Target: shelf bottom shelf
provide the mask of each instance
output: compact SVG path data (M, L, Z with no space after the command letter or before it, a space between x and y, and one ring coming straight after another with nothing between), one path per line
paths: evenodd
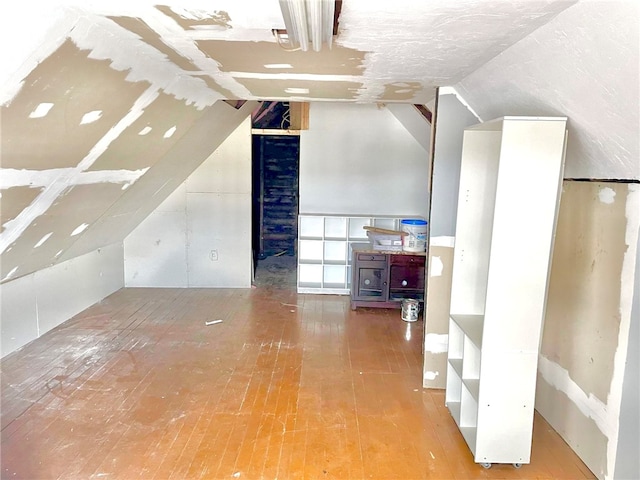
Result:
M464 439L468 446L470 450L475 456L476 446L476 437L477 427L460 427L460 430Z
M476 437L477 427L473 426L460 426L461 412L461 403L459 402L452 401L445 403L450 412L464 439L472 453L475 455L476 443Z

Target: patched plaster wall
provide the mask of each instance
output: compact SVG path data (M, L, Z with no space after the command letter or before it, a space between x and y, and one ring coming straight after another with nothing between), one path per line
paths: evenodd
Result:
M439 88L434 153L433 172L432 176L429 236L429 249L426 305L424 315L425 327L423 378L423 386L427 388L446 388L448 330L449 326L449 314L455 235L463 137L465 128L480 122L478 118L454 89L449 87Z
M69 151L60 155L68 162L79 162L75 167L49 168L49 156L29 150L30 142L18 135L2 137L3 165L17 166L22 157L34 163L31 169L3 168L0 184L9 196L0 200L3 228L0 240L2 248L2 280L6 281L91 251L114 242L119 242L218 146L243 118L250 114L254 104L250 102L237 110L223 102L201 110L147 89L140 98L133 100L132 109L110 129L108 124L102 127L108 133L97 132L96 146L91 147L90 142L74 157L73 140L85 137L79 132L69 138ZM18 102L4 112L10 117L28 112L29 108L18 110ZM57 136L49 137L54 152L57 145ZM123 166L131 166L137 170L123 170Z
M549 287L547 307L540 356L536 408L565 439L599 478L612 478L617 455L637 455L632 446L618 444L619 420L628 348L637 349L638 345L629 342L633 293L636 289L635 270L640 219L640 188L638 184L564 181Z
M63 22L59 14L51 17L60 22L46 33L45 42L12 72L3 69L7 83L2 85L2 114L0 197L0 246L1 262L0 281L5 282L121 240L224 140L237 124L251 112L254 104L249 103L239 110L215 99L223 98L198 78L181 75L179 67L165 59L163 52L146 43L128 47L127 42L138 42L133 33L107 17L86 15L75 9L66 9ZM9 65L17 59L9 55ZM18 25L23 17L14 19Z
M225 0L188 0L160 6L151 1L27 1L3 3L0 9L0 41L7 47L0 62L0 103L2 110L0 237L2 294L11 291L12 279L25 280L52 265L93 253L105 245L116 245L183 181L247 113L216 101L225 98L427 103L432 100L434 86L452 85L484 120L504 115L567 115L570 121L566 175L572 177L640 179L638 136L638 49L639 7L637 2L621 0L607 2L571 1L455 2L381 1L345 2L334 54L305 58L295 55L288 59L276 47L270 28L283 26L276 2ZM582 453L599 469L601 449L593 440L597 453ZM605 465L610 475L615 453L610 442ZM628 261L624 257L621 284L629 286ZM318 69L317 58L328 64ZM614 360L612 373L620 376ZM615 413L607 409L607 422Z
M345 3L340 19L340 30L333 48L312 56L281 50L270 31L283 25L277 2L200 0L158 5L149 1L82 2L59 0L37 7L30 1L3 4L1 36L11 47L0 64L0 103L2 107L2 230L0 236L3 281L105 245L98 235L117 241L151 210L144 201L134 212L129 200L150 197L139 185L162 190L165 197L175 185L171 179L166 187L149 171L217 100L227 98L429 103L436 85L458 83L463 95L485 119L502 113L535 115L558 112L569 116L574 140L570 140L568 166L571 176L637 176L638 149L632 132L637 131L637 114L628 114L623 108L637 103L637 92L627 88L637 76L637 38L638 9L620 0L600 12L591 3L560 0L542 3L523 0L499 4L467 1L451 4L402 0L392 6L382 1ZM582 100L585 89L594 94L595 109ZM521 58L539 58L541 62L520 62ZM573 75L572 64L586 75ZM153 194L155 206L162 199Z
M77 0L53 0L35 9L33 0L4 4L0 33L16 48L6 56L6 66L0 66L0 86L9 78L12 90L35 65L56 51L62 32L68 32L78 47L92 48L96 59L111 59L116 70L127 71L131 81L148 80L179 98L209 104L217 98L323 100L348 100L366 103L381 101L425 104L431 100L436 86L455 83L574 4L575 0L488 2L469 0L454 2L417 2L413 0L344 2L339 19L339 31L332 48L313 53L290 51L278 46L271 29L285 27L277 1L247 0L171 0L158 4L149 0L135 1L85 2Z
M428 264L427 285L424 318L425 325L423 373L423 387L444 389L446 385L448 349L450 303L454 252L453 237L438 237L430 239Z

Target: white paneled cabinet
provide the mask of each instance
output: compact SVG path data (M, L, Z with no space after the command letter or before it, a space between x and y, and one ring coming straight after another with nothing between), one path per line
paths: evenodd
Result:
M474 457L474 461L488 468L493 463L509 463L519 466L530 461L538 351L545 308L548 277L563 170L567 120L563 117L504 117L468 128L464 134L451 294L446 403Z
M349 294L351 281L350 260L351 250L349 246L353 243L369 241L363 226L374 226L387 229L399 230L400 220L408 217L392 216L344 216L336 215L300 214L298 224L298 268L297 289L299 293Z

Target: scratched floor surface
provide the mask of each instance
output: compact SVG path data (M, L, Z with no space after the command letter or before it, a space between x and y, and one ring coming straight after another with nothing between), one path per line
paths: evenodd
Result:
M488 471L473 463L469 450L444 406L443 391L421 389L421 356L422 322L404 323L398 310L350 309L346 296L297 295L292 288L265 287L242 290L185 289L123 289L20 350L2 359L1 471L3 479L335 479L424 479L513 478L570 479L595 478L539 415L535 420L532 463L516 470L511 465L495 465ZM208 326L204 323L219 319L223 322Z

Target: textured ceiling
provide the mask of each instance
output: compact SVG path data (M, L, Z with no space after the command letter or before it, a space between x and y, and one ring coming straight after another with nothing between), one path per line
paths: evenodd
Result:
M506 115L569 116L569 129L565 173L565 178L616 179L640 179L640 1L582 1L561 14L463 79L455 88L484 121Z
M115 69L128 71L129 80L143 80L165 86L167 92L202 105L219 98L261 99L344 100L363 102L408 102L424 104L433 98L434 87L454 84L573 4L570 0L491 0L430 1L408 0L344 0L339 21L339 33L332 49L319 52L288 52L277 44L270 30L284 27L277 0L185 0L159 4L150 1L52 2L32 9L29 0L7 6L5 32L20 52L10 52L3 66L15 85L28 70L59 47L65 28L69 39L80 49L91 51L91 58L110 61ZM5 101L13 92L5 91L0 99ZM51 31L51 19L59 21ZM27 66L21 62L30 57Z
M329 101L430 104L438 86L453 86L485 120L502 115L568 115L570 128L568 166L575 177L638 178L638 6L632 1L599 2L566 0L344 0L334 48L320 52L288 52L277 44L270 29L284 27L277 0L187 0L159 3L137 0L84 1L26 0L0 5L0 40L5 47L0 62L1 149L0 156L1 281L6 281L120 240L156 205L205 159L256 105L250 102L238 111L219 99Z

